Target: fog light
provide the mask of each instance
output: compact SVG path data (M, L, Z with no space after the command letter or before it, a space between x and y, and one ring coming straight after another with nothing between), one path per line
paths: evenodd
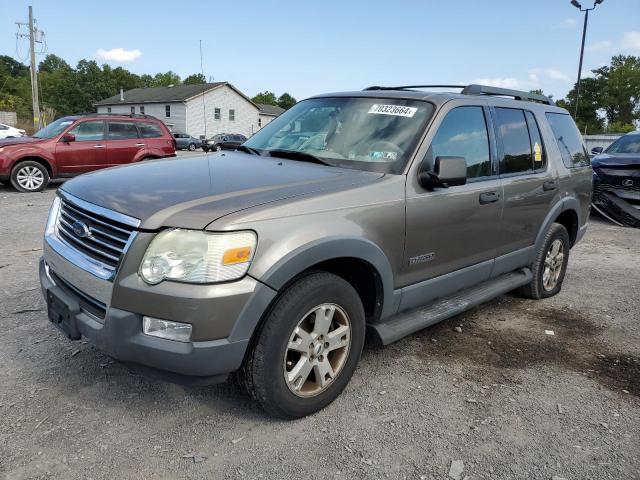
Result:
M193 325L185 323L164 320L145 316L143 319L143 332L148 335L171 340L183 342L188 342L190 339Z

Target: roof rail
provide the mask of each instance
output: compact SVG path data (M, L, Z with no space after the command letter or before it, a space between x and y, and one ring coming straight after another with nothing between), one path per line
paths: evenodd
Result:
M540 94L522 91L489 86L474 84L466 86L462 91L462 94L471 95L483 95L506 96L512 97L517 100L532 101L550 105L556 105L549 97Z
M540 94L497 87L475 84L465 86L461 85L415 85L390 87L380 86L371 86L364 89L364 91L368 91L401 90L405 90L421 88L458 88L462 90L461 93L467 95L482 95L505 96L512 97L517 100L532 101L550 105L556 105L549 97Z
M102 113L96 112L83 112L70 115L68 116L117 116L122 117L143 118L156 119L158 118L152 115L143 114L139 114L107 112Z

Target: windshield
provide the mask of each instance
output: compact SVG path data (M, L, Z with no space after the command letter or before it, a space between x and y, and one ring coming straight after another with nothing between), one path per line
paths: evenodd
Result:
M640 153L640 134L635 135L626 135L622 137L617 140L610 146L606 149L606 153L621 154L636 154Z
M314 157L329 165L388 173L400 173L415 149L425 125L433 111L433 106L427 102L415 100L372 98L319 98L302 101L270 123L243 144L265 156L271 151L280 155L284 152L294 152L299 153L286 158L305 160Z
M75 121L75 119L65 118L61 118L51 123L34 134L33 137L38 138L51 138L55 137L61 133L70 125Z

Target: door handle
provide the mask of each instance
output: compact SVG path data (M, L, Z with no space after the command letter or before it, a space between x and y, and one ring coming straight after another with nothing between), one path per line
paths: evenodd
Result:
M137 143L136 146L141 147L147 146L143 143Z
M104 148L105 146L100 144L99 145L95 145L94 148Z
M556 189L557 187L557 185L555 181L553 180L548 180L543 183L542 187L544 191L551 191Z
M499 196L497 192L493 191L489 192L485 192L480 194L479 198L479 202L481 205L493 203L498 201L499 200Z

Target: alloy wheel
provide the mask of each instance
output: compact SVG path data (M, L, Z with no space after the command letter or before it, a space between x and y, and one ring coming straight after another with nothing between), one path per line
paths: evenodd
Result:
M348 358L351 341L351 323L347 314L339 305L324 303L313 308L305 314L294 329L288 342L284 359L283 372L287 386L296 396L309 397L317 395L326 390L339 375Z
M556 239L551 244L545 256L544 267L542 279L543 287L546 291L551 291L556 287L562 271L564 262L564 244L560 239Z
M42 185L44 181L44 176L41 170L35 167L31 166L25 166L19 169L16 175L16 180L20 186L26 190L35 190L39 189Z

